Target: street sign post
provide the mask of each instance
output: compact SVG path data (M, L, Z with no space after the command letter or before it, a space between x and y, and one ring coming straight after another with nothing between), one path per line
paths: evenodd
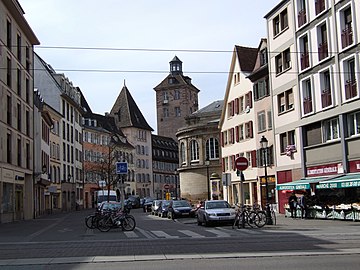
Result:
M127 174L128 172L128 163L126 162L116 162L116 174Z
M248 159L244 157L238 157L237 159L236 157L235 164L235 168L239 170L239 171L243 171L247 169L249 165Z
M244 189L243 184L244 180L243 171L247 169L249 165L249 162L247 158L243 157L237 157L235 161L235 168L240 171L240 180L241 198L241 204L243 207L245 203L244 196ZM245 225L244 219L243 217L242 223L242 227L246 226Z

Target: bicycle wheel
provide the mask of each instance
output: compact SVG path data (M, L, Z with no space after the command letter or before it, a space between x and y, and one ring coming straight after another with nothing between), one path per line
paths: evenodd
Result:
M136 222L134 217L131 215L126 215L122 221L122 226L123 230L128 231L132 231L134 230L136 226Z
M94 220L95 215L90 215L85 218L85 222L86 226L90 229L94 229L95 227L93 223L93 218Z
M251 228L258 227L255 224L256 212L254 211L249 212L246 216L246 222Z
M237 226L238 229L243 228L245 228L245 224L246 220L245 221L245 216L244 212L243 212L239 214Z
M263 227L264 226L265 226L267 220L265 212L261 211L260 211L256 213L254 220L254 224L259 228Z
M273 225L276 225L276 215L275 211L271 211L271 216Z
M238 212L235 216L234 223L233 221L232 229L233 229L238 226L239 220L239 215Z
M102 232L107 232L111 229L112 225L111 217L105 217L100 219L99 219L97 223L97 228Z

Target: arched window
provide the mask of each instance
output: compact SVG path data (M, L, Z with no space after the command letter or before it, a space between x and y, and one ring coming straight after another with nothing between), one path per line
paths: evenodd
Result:
M180 159L181 157L180 163L184 164L185 162L186 164L185 146L186 145L182 142L180 145Z
M196 140L192 140L190 143L190 147L191 161L198 161L199 159L199 148L198 144Z
M219 157L219 144L217 139L215 138L209 138L206 142L206 159L218 159Z

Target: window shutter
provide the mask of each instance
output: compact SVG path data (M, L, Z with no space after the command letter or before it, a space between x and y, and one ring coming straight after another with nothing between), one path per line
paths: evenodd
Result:
M222 163L221 164L222 168L222 172L225 172L225 158L222 158Z
M232 155L232 162L233 168L230 169L235 170L236 170L235 167L235 158L236 160L235 155Z
M249 123L249 137L252 138L253 138L253 123L251 120Z
M258 151L254 150L252 151L251 152L251 161L252 167L257 167L257 157L256 152Z
M256 82L253 86L254 98L256 100L258 100L259 97L257 89L259 88L258 82L257 84Z
M236 142L239 142L239 126L236 126L235 129Z
M239 98L236 98L235 101L235 114L239 114Z
M235 103L233 99L231 102L231 116L234 116L234 111L235 107L234 109Z
M249 103L248 104L251 109L252 107L252 94L251 90L248 94L248 101Z
M231 128L231 144L234 144L235 143L234 134L234 128Z

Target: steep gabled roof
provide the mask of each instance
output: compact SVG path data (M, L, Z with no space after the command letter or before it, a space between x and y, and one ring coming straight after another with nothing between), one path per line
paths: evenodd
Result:
M233 77L236 62L238 62L241 72L245 74L246 75L252 72L254 68L256 61L258 52L258 48L254 48L246 47L235 45L235 47L233 51L231 62L230 69L228 76L227 84L225 92L224 102L223 109L221 115L219 126L220 130L225 119L226 103L227 105L230 89L231 91L231 84Z
M235 45L235 47L241 70L247 72L252 72L254 68L256 61L258 50L257 48L244 47L242 46Z
M115 119L118 128L133 127L139 128L151 131L154 131L149 125L145 119L143 115L137 105L126 86L124 85L113 106L110 113Z

